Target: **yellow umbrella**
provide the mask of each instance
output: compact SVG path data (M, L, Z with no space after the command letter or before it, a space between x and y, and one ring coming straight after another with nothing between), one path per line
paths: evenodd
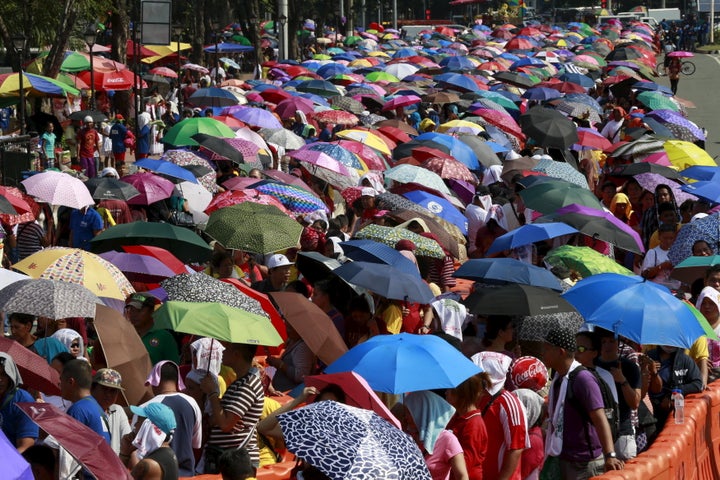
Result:
M697 165L706 166L718 166L711 156L701 148L694 144L686 141L676 140L667 140L663 146L671 164L681 171L691 166Z
M393 155L389 147L381 138L369 131L350 129L338 132L337 136L344 139L356 141L364 144L388 156Z
M116 266L95 254L80 249L60 247L55 247L42 250L26 258L12 267L34 278L42 278L63 281L83 285L98 296L124 300L135 291L129 281Z
M382 51L372 51L367 53L367 55L371 57L376 57L391 58L388 54Z
M178 53L178 47L177 43L172 43L167 45L143 45L143 47L151 51L156 53L157 55L144 58L141 60L143 63L150 64L154 63L163 58L170 55ZM184 51L192 48L192 45L188 43L182 43L181 41L179 50Z
M483 127L475 123L465 120L453 120L442 124L438 127L438 131L442 133L446 132L453 133L470 133L476 135L484 131Z
M347 65L350 67L356 67L360 68L371 67L374 65L366 59L362 58L354 60Z

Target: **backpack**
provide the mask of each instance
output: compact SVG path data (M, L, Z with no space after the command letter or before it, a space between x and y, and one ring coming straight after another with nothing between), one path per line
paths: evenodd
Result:
M614 398L610 387L599 375L596 370L579 366L568 375L568 384L566 402L572 405L580 414L584 421L584 428L589 449L591 444L589 435L588 426L591 422L589 414L584 407L574 395L573 386L573 382L579 373L587 370L595 377L600 389L604 406L604 411L612 434L613 444L617 440L619 431L620 419L619 407L618 403Z

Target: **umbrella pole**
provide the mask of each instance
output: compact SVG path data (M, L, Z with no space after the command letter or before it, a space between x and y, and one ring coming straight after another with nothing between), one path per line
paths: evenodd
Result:
M207 371L210 372L210 366L214 348L214 344L215 340L216 339L212 338L211 341L210 351L208 356L207 367Z

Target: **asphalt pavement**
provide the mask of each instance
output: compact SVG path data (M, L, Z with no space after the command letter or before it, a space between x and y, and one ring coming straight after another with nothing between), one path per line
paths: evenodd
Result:
M720 100L718 78L720 78L720 55L698 54L692 58L688 59L696 65L696 72L689 76L681 74L678 86L677 96L682 99L690 100L696 107L687 109L688 117L700 127L707 130L706 150L712 158L719 157L715 160L720 162ZM665 76L655 79L658 84L669 86L669 79Z

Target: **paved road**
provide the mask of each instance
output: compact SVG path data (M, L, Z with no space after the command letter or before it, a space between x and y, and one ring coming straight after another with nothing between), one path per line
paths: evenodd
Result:
M687 109L689 118L699 126L707 129L708 133L706 144L706 151L713 157L720 155L720 97L718 93L720 86L717 81L720 76L720 55L699 54L691 59L697 68L696 72L690 76L681 75L678 87L678 96L694 103L696 108ZM669 86L669 81L667 77L660 77L655 80L662 85Z

